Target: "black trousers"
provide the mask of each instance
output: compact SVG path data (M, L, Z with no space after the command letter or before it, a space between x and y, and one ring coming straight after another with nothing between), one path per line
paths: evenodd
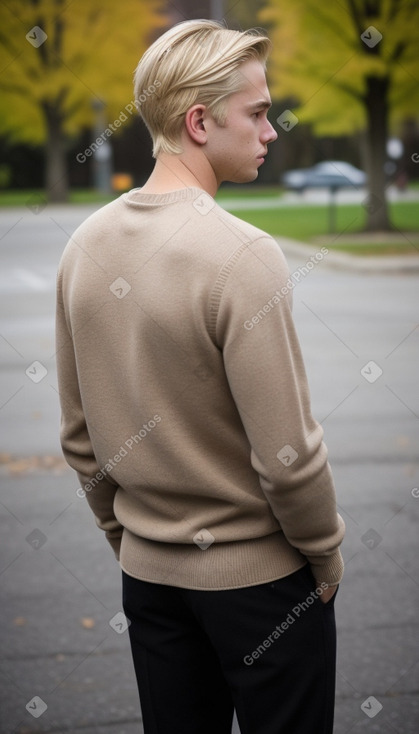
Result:
M271 583L231 590L215 591L192 590L140 581L123 573L123 601L125 614L130 621L129 632L134 665L138 684L145 734L230 734L234 707L242 734L332 734L335 691L336 632L333 599L325 605L320 598L322 588L317 588L308 565L300 571Z

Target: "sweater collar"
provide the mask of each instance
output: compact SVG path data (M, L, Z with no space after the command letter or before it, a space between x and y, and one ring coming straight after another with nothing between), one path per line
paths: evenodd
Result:
M148 207L155 207L185 201L192 201L204 193L209 196L204 190L197 187L188 187L160 194L141 193L141 188L135 188L122 195L122 200L129 206L137 208Z

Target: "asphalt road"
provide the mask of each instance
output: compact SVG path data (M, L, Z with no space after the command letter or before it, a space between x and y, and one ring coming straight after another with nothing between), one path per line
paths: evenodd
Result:
M126 630L121 622L120 571L85 502L76 497L77 481L60 457L58 437L59 416L53 338L55 274L60 255L71 232L93 208L48 206L40 211L34 207L3 211L0 218L0 364L1 368L0 415L2 433L0 521L1 554L0 563L1 654L0 663L0 734L39 732L94 734L141 734L140 714ZM348 527L343 549L347 570L336 601L339 641L335 734L353 734L366 731L387 734L417 734L419 724L419 633L417 612L419 604L418 534L419 500L418 441L419 393L417 375L418 337L418 272L357 272L336 266L327 256L308 269L308 253L285 245L294 281L294 314L306 363L315 415L323 424L338 493L339 507Z

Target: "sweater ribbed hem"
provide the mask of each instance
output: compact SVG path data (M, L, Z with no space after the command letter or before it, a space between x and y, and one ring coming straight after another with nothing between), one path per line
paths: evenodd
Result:
M266 583L290 575L304 566L308 561L298 551L291 546L281 532L255 539L225 543L214 543L205 550L196 545L162 543L141 538L124 529L121 546L120 561L121 568L129 575L142 581L197 590L222 590L247 587Z

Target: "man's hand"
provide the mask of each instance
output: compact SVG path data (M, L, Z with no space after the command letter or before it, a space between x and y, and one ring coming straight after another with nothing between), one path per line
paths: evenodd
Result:
M325 604L332 599L337 590L337 585L333 586L328 586L328 587L323 593L320 598L323 603Z

